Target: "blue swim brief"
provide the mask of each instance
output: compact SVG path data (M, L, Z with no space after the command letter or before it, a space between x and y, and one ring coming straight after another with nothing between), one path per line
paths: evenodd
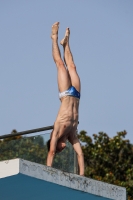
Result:
M69 89L61 93L59 93L59 97L60 99L65 96L72 96L80 99L80 94L76 89L75 87L71 86Z

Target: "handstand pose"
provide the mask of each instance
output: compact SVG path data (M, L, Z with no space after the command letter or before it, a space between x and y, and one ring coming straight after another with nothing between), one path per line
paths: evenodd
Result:
M69 42L70 30L71 29L67 28L66 31L64 39L59 43L63 46L64 52L64 61L63 63L58 45L58 36L59 22L57 22L53 24L52 28L52 32L51 36L52 40L52 50L53 58L56 64L57 68L58 75L58 79L59 97L61 101L61 105L55 122L54 124L54 128L51 134L51 137L47 144L48 146L47 166L52 166L53 161L54 157L57 152L61 152L66 146L66 140L68 140L72 145L78 156L78 160L80 172L79 173L80 175L84 175L84 159L82 150L78 139L76 133L78 122L78 113L80 94L81 86L79 77L77 73L72 54L70 50Z

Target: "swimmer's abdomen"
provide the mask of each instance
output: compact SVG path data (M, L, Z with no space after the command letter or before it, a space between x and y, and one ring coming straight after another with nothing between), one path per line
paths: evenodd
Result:
M75 123L73 124L77 123L76 124L78 123L78 116L79 100L77 98L66 96L68 97L64 97L64 99L62 101L61 106L58 113L57 120L58 121L61 123Z

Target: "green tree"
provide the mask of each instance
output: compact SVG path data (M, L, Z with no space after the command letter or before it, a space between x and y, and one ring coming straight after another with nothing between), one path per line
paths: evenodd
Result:
M127 134L126 131L118 132L116 136L112 138L110 138L107 134L103 132L99 132L98 134L93 134L93 138L92 138L86 134L88 133L84 131L81 131L78 136L81 142L85 160L85 176L102 181L121 186L126 187L128 194L128 199L133 199L133 146L129 141L124 139L126 134Z

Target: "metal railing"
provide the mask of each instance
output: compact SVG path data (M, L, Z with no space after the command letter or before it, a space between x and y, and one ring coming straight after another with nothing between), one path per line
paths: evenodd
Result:
M34 129L24 131L11 134L7 134L0 136L0 139L3 139L16 136L24 135L34 133L48 130L52 130L54 126L48 126L46 127L45 127Z

